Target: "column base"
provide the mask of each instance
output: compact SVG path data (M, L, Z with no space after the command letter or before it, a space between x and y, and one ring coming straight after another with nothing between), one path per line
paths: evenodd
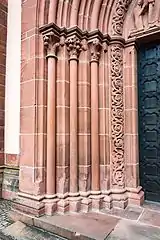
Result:
M113 207L112 200L112 196L111 198L109 191L108 194L106 192L103 199L103 207L101 208L106 209L111 209Z
M128 198L126 189L112 189L111 192L110 197L111 195L112 203L112 207L114 208L118 208L125 209L127 207L128 203Z
M92 200L88 198L83 197L83 199L81 201L81 212L87 213L87 212L91 211L92 207Z
M99 195L94 195L96 194L91 195L90 198L92 201L92 206L91 204L92 208L92 211L96 211L94 212L100 211L103 207L103 200L104 196L100 193Z
M58 201L57 204L57 213L59 214L63 214L69 211L69 203L68 199L62 199Z
M133 205L137 205L141 206L144 202L144 192L142 191L142 187L140 186L136 188L127 188L127 190L128 200L129 204Z
M80 197L70 197L69 200L69 211L72 212L80 212L81 208L81 202L82 198Z
M34 196L27 194L22 193L18 193L18 195L16 199L14 201L12 207L16 210L27 214L32 215L36 217L39 217L45 214L45 206L43 202L44 196Z
M45 206L45 214L49 216L52 216L57 210L57 205L58 199L47 199L43 200L43 202Z
M141 205L144 200L144 194L141 187L136 188L138 189L113 189L104 193L99 193L95 194L91 192L88 196L80 196L70 197L68 193L68 195L61 196L62 198L55 196L52 198L48 198L44 196L33 196L28 194L20 193L16 199L13 204L13 208L21 212L28 214L33 215L37 217L44 215L64 214L70 212L74 213L81 212L87 213L91 211L95 212L99 212L103 209L119 208L124 209L126 208L128 204Z

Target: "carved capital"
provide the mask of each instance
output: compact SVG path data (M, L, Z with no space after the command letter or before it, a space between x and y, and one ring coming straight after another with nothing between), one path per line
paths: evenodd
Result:
M102 45L102 48L105 53L108 51L108 46L106 42L105 41Z
M91 45L91 62L95 62L94 61L98 62L100 57L102 46L102 45L99 40L100 39L95 39L90 43Z
M53 34L55 33L50 33L48 34L47 34L43 36L44 46L47 52L47 57L56 57L57 49L60 45L59 39L58 37Z
M68 37L65 42L66 43L68 52L69 52L70 60L72 59L76 59L77 60L81 51L82 51L82 43L80 39L74 35L75 36Z

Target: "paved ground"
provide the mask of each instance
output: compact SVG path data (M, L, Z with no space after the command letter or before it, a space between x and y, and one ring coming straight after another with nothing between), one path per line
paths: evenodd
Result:
M32 219L34 227L30 227L18 221L14 223L9 220L8 214L10 211L11 206L10 202L6 201L0 200L0 239L9 240L43 240L47 239L52 240L62 240L66 239L83 240L92 240L90 239L100 240L160 240L160 204L144 203L146 204L142 207L129 206L124 210L117 209L107 210L100 214L99 213L77 214L72 215L70 214L63 216L53 216L49 217L45 216L37 219ZM44 227L45 231L40 229L40 228ZM62 237L56 236L61 235ZM67 238L63 238L64 236Z
M152 202L147 202L142 206L144 207L137 207L133 206L131 207L127 207L124 211L116 209L116 210L105 211L106 213L111 214L111 216L121 217L120 218L120 220L108 237L107 240L160 240L160 204L150 203Z
M112 233L105 239L108 240L159 240L160 238L160 229L152 226L140 224L129 220L120 220L120 221L116 226Z
M8 226L14 222L11 222L11 221L8 216L8 212L10 211L11 207L11 203L8 201L0 200L0 231L7 227Z
M11 209L11 202L2 200L0 200L0 240L46 240L44 239L53 240L64 240L64 238L59 237L55 235L42 230L38 229L34 227L29 227L24 224L20 223L21 222L14 223L9 219L8 214Z
M0 240L13 240L15 239L10 236L7 236L1 232L0 233Z
M5 234L6 238L8 235L13 238L10 239L19 240L47 240L45 239L52 240L60 240L65 239L60 237L59 237L54 234L50 233L49 233L46 231L41 230L34 227L30 227L18 221L15 223L14 223L3 230L3 234Z

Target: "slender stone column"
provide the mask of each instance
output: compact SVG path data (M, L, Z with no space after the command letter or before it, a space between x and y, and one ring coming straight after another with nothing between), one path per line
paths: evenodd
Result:
M52 37L45 36L44 39L44 43L47 48L48 71L48 78L47 99L47 164L46 185L46 193L48 198L53 198L56 192L56 161L55 157L56 147L56 58L57 60L56 54L56 50L59 45L54 38L54 36L52 40Z
M96 39L92 42L91 47L91 154L92 158L91 160L92 168L91 166L92 176L92 180L91 184L93 193L99 191L100 189L100 176L99 147L99 125L98 106L99 99L98 95L98 91L99 73L99 65L98 65L100 54L101 45L98 39Z
M69 52L70 60L69 58L70 64L70 195L75 196L77 195L78 189L78 154L77 129L78 131L77 124L77 119L78 121L77 114L77 109L78 105L77 100L77 90L78 70L78 56L81 49L81 43L79 39L75 36L72 36L66 40L67 48Z
M78 183L77 185L77 173L78 169L77 158L77 66L77 61L74 59L70 59L70 192L72 193L77 192L78 188L77 190Z

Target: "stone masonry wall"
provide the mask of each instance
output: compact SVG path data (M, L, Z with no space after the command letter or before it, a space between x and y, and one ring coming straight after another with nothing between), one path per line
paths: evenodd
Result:
M22 2L22 60L21 83L21 109L20 148L21 154L19 160L19 193L14 205L14 209L37 216L45 214L51 215L55 213L76 212L98 210L115 207L125 208L128 204L141 204L144 194L139 184L139 178L138 147L133 148L129 146L138 146L137 121L136 117L137 105L133 105L136 98L135 75L135 61L136 55L135 42L129 45L123 37L123 25L131 0L105 0L95 1L79 0L62 2L57 0L27 0ZM33 18L28 18L29 13Z

